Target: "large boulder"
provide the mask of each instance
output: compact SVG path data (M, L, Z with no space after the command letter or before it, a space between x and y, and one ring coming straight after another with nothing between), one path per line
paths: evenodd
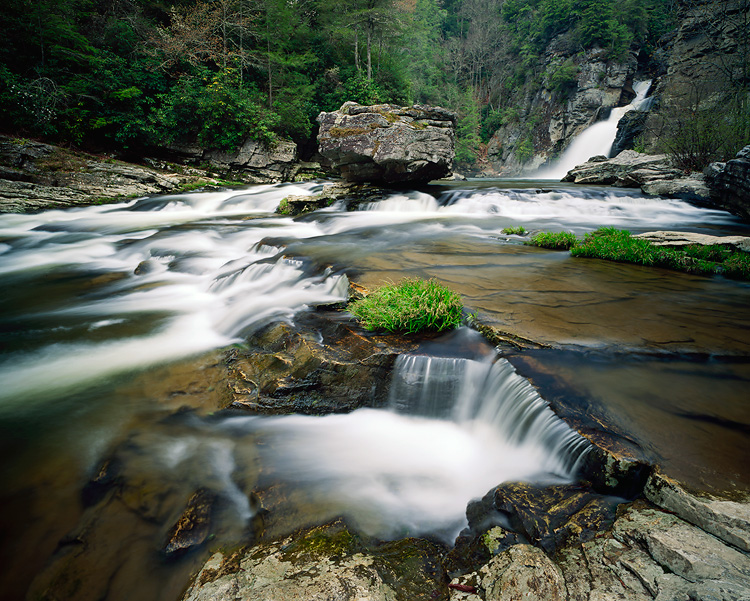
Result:
M317 119L320 125L318 138L320 154L329 161L334 168L340 170L342 177L348 181L388 183L424 182L445 177L451 173L455 151L455 134L456 114L442 108L419 105L404 107L389 105L362 106L353 102L346 102L338 111L320 113Z
M741 217L745 220L750 220L750 145L743 148L736 156L736 158L729 161L725 164L717 163L712 164L706 171L706 177L711 193L711 198L717 206Z

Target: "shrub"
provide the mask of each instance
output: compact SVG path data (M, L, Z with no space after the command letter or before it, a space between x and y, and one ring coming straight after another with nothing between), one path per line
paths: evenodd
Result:
M350 303L349 310L361 323L363 327L369 330L383 329L389 331L402 331L410 333L422 331L440 331L457 327L460 323L463 306L459 295L433 279L427 280L416 278L408 278L397 284L388 284L377 288L363 299Z
M571 232L540 232L532 237L526 244L549 249L560 250L568 250L576 246L578 243L576 236Z

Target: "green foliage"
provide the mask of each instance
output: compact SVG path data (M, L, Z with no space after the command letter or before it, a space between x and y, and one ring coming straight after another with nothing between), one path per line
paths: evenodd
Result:
M510 226L504 228L501 230L503 234L510 235L525 236L528 232L524 226Z
M528 241L524 244L555 250L568 250L574 248L578 243L576 236L571 232L541 232L536 234Z
M524 163L528 162L534 155L534 148L533 143L530 136L529 136L522 139L517 145L514 152L515 156L519 162Z
M750 279L750 254L740 251L731 250L719 245L691 245L681 248L657 246L646 240L632 237L629 231L606 227L587 234L577 246L571 249L571 255L578 257L590 257L649 266L656 266L696 274L707 274L722 273L728 277L739 279Z
M555 67L551 68L546 77L546 84L549 89L556 92L565 98L577 88L577 80L580 69L570 57L561 64Z
M456 161L460 163L472 163L476 160L481 141L480 134L480 113L478 103L469 89L464 94L456 130Z
M349 310L358 319L366 329L373 330L401 331L412 333L423 331L440 331L457 327L460 323L463 306L459 295L433 279L427 280L416 278L406 278L401 283L384 285L376 289L363 299L350 303Z

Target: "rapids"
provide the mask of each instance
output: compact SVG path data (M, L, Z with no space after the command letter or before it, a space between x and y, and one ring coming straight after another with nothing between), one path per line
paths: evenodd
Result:
M349 213L339 204L296 219L272 213L283 196L319 191L323 183L269 186L138 199L118 204L25 215L0 215L0 383L0 434L3 454L2 531L0 596L10 598L51 587L63 590L59 570L88 584L79 599L176 599L201 555L166 564L156 551L193 491L202 486L218 491L223 502L216 526L217 545L242 541L258 512L253 490L277 496L284 512L266 518L268 531L281 532L342 514L364 532L383 538L426 533L449 542L464 525L466 504L505 479L571 481L587 444L550 410L544 398L557 398L630 437L671 471L706 487L749 487L750 476L736 445L747 445L746 389L750 378L750 288L743 283L595 261L524 246L522 237L502 234L502 228L521 224L529 230L570 230L580 235L606 224L638 231L670 229L747 234L748 228L729 214L629 191L533 182L481 181L394 192L390 198ZM345 298L350 277L368 286L404 276L436 277L460 292L467 308L487 322L567 349L498 358L489 346L473 355L456 355L456 336L436 341L430 352L400 357L391 382L391 408L359 410L347 415L262 417L211 415L225 404L221 349L238 344L263 325ZM128 488L100 514L81 506L81 489L114 446L127 458ZM63 543L86 523L92 524L86 550Z

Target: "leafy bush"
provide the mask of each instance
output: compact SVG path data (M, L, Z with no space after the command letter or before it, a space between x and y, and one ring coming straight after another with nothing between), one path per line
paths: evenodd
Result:
M541 232L531 237L533 238L525 244L549 249L560 250L568 250L575 247L578 243L576 236L571 232Z
M361 323L364 328L371 330L383 329L389 331L402 331L412 333L422 331L440 331L457 327L460 323L463 306L459 295L433 279L427 280L416 278L408 278L397 284L388 284L377 288L363 299L350 303L349 310Z

